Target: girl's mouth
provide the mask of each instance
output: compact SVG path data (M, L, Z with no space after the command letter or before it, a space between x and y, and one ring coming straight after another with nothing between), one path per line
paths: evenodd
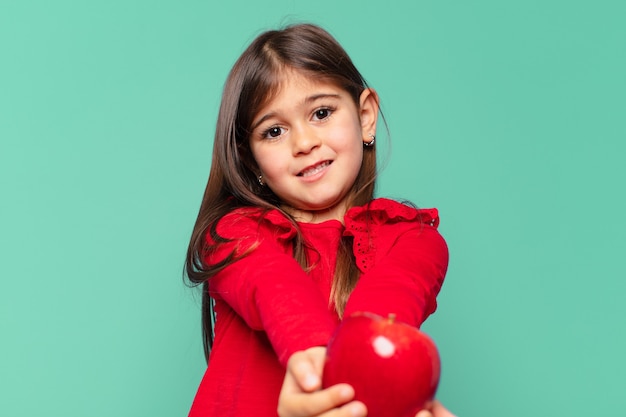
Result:
M333 162L328 160L327 161L323 161L313 166L309 167L297 174L297 176L304 177L306 177L314 175L321 171L327 167Z

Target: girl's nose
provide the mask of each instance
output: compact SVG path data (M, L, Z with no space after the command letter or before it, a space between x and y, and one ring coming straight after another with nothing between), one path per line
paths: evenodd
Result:
M303 129L301 130L292 131L293 151L294 156L300 154L307 154L313 150L321 145L321 140L313 129Z

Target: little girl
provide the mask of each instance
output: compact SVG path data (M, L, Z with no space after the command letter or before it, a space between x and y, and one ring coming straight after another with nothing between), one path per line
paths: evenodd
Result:
M379 108L378 95L366 83L342 47L325 31L313 25L295 25L282 30L263 33L245 50L232 69L227 80L218 117L210 175L188 250L185 272L192 283L202 284L204 345L209 364L188 416L221 416L366 416L365 405L352 400L354 393L345 383L322 390L319 383L326 344L342 317L364 310L385 316L393 312L399 320L418 327L435 310L437 297L447 268L448 254L445 242L436 229L439 221L436 209L421 210L390 200L373 198L376 173L376 130ZM431 412L436 416L447 414L437 402Z

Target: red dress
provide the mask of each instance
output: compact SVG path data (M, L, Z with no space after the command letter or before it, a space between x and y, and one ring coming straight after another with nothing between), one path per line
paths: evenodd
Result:
M351 208L345 216L344 223L332 220L317 224L299 223L302 235L311 249L305 249L312 269L306 273L292 256L292 241L297 232L288 220L276 210L261 216L260 210L252 208L238 209L220 219L217 229L219 235L233 240L208 256L206 263L217 263L232 252L246 255L212 277L209 282L211 296L215 299L217 320L215 330L215 339L208 367L195 397L189 417L275 417L278 397L284 376L286 362L293 352L315 346L324 346L340 320L329 302L338 244L342 235L353 236L356 262L362 274L346 305L344 315L360 311L368 311L385 316L393 312L399 321L418 326L436 309L436 297L441 287L448 264L448 250L445 242L436 229L439 221L437 209L417 209L386 199L376 199L368 206Z

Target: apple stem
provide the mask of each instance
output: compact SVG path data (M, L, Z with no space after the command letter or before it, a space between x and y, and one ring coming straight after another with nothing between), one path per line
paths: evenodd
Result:
M396 316L396 314L392 313L391 312L388 316L388 321L391 323L395 322Z

